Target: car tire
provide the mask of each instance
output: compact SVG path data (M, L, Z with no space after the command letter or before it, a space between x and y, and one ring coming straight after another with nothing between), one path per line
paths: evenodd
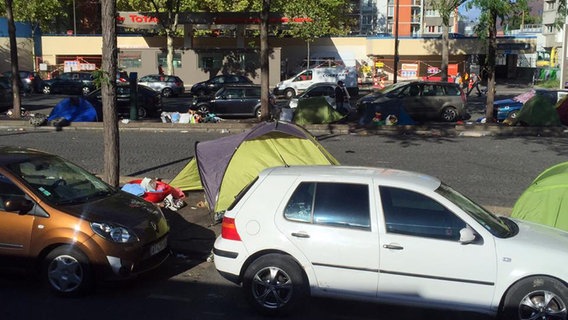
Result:
M454 122L458 120L458 113L455 107L447 107L443 109L441 115L442 120L446 122Z
M502 320L521 319L566 319L568 315L568 311L566 309L568 301L568 289L565 284L558 280L550 277L542 276L537 276L524 279L516 283L508 290L502 306L499 312L498 318Z
M272 316L287 314L301 306L309 295L309 289L306 277L298 264L288 256L280 254L268 254L258 258L245 270L243 281L243 288L246 299L256 310L263 314Z
M261 107L257 107L254 111L254 114L257 119L260 119L262 115Z
M162 96L168 98L173 96L173 90L170 88L164 88L162 91Z
M285 90L284 93L285 98L290 99L296 96L295 91L294 89L290 88L289 88Z
M146 119L144 118L148 117L148 111L143 107L138 107L137 114L138 119Z
M45 86L42 87L42 92L45 94L51 94L51 90L50 86L45 85Z
M208 105L206 104L202 104L197 106L196 111L197 112L202 115L206 115L210 113L210 109Z
M47 284L52 291L61 296L70 297L80 296L91 290L93 285L93 276L90 264L86 256L75 247L68 245L58 247L49 253L44 260L43 271L45 278Z
M92 90L88 87L83 87L81 90L81 92L83 96L87 96L91 91Z
M510 112L507 117L507 119L516 119L518 117L519 111L520 110L517 110Z

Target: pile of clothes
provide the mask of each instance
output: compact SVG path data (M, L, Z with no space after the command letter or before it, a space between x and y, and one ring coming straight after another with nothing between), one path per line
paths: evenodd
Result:
M180 189L172 187L159 179L152 179L146 177L140 180L133 180L126 184L121 189L124 191L143 198L148 201L154 203L159 203L164 207L174 211L176 211L186 205L183 199L185 195Z

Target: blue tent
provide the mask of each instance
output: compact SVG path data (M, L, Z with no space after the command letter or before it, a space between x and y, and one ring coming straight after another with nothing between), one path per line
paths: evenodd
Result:
M360 125L367 125L371 123L377 112L381 114L384 120L388 115L392 115L396 116L398 120L397 125L412 125L417 124L408 114L405 110L402 104L402 101L398 99L391 99L380 103L372 103L368 104L364 111L364 114L360 117L359 122Z
M81 97L70 97L62 100L53 108L47 120L51 121L58 118L64 118L70 122L93 122L97 121L97 113L95 109L91 103L87 100Z

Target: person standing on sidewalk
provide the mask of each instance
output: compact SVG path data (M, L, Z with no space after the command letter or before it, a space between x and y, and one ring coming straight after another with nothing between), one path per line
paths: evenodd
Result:
M342 113L343 114L348 114L349 112L349 101L350 97L348 92L344 85L343 81L338 81L337 85L335 89L335 94L336 110Z
M470 94L474 89L474 87L477 91L477 95L481 97L482 93L479 87L480 81L480 79L478 75L474 73L471 73L470 81L471 85L468 89L467 92L467 96L471 95Z

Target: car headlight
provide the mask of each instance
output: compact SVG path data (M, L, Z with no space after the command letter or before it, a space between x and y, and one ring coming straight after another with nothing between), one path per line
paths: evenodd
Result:
M93 222L90 224L93 231L102 237L108 240L119 243L132 243L138 241L138 238L131 232L127 228L120 226L114 225L107 223L99 223Z

